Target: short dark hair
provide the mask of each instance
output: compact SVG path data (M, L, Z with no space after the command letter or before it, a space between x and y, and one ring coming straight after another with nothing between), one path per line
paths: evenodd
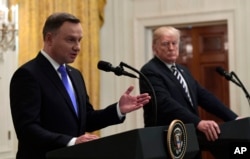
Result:
M45 37L48 32L52 32L58 30L56 29L60 28L63 23L67 21L69 22L76 23L80 23L80 19L79 19L73 15L69 13L63 12L57 12L59 13L54 13L48 17L46 21L45 22L43 29L43 39L45 39Z

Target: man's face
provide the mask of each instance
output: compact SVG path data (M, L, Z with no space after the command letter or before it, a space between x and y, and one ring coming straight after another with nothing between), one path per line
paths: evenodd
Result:
M179 48L178 39L177 37L173 35L164 34L157 40L156 41L154 45L153 43L153 50L155 55L165 62L170 63L174 63L178 57L179 55Z
M82 38L83 34L82 32L82 28L80 23L74 23L66 22L54 33L52 33L51 38L50 44L51 46L51 54L52 58L58 62L60 64L67 63L73 63L78 54L80 50L80 42Z

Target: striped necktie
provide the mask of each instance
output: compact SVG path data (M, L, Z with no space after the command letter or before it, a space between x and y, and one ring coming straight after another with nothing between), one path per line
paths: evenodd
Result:
M72 103L74 107L74 109L77 115L78 115L78 108L76 99L74 91L72 86L69 82L69 81L66 69L63 65L60 65L60 68L59 66L58 71L61 75L62 81L67 91L69 96L70 96Z
M193 107L193 103L189 92L187 84L180 72L178 70L176 66L174 65L172 65L171 68L174 75L180 83L182 86L191 104Z

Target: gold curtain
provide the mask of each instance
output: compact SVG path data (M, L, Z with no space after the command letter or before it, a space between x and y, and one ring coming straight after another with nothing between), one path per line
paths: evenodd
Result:
M42 35L42 28L46 19L51 13L56 12L68 12L73 14L81 20L83 28L83 39L81 45L81 51L76 60L72 65L77 68L83 73L90 98L90 101L97 110L99 107L99 72L96 67L99 60L99 32L100 28L103 23L103 10L107 0L9 0L9 6L14 4L18 4L19 10L19 28L18 32L19 40L19 46L18 50L19 54L19 66L36 56L43 46Z

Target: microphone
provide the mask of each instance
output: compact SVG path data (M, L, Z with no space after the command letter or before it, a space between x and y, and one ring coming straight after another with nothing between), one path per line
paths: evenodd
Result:
M153 110L152 115L153 113L153 122L155 123L151 123L149 124L153 124L153 126L156 126L157 120L157 108L156 97L155 92L151 84L145 75L139 71L132 67L122 62L120 62L120 65L116 67L112 67L112 66L113 65L108 62L103 61L99 61L97 66L98 68L99 69L108 72L113 72L117 75L119 76L122 75L128 76L133 78L137 78L140 79L145 80L146 83L149 88L152 95L152 103L151 105ZM124 67L128 68L132 70L140 75L139 78L136 76L123 70L123 66Z
M138 77L128 72L124 71L124 69L123 68L119 66L115 67L113 67L111 63L104 61L99 61L97 66L98 68L98 69L108 72L114 72L115 75L119 76L123 75L128 76L133 78L137 78Z
M239 82L234 79L233 80L233 75L236 76L234 73L235 72L230 73L226 72L223 68L219 67L216 67L216 70L220 75L225 77L226 79L231 81L240 87L242 87L242 86Z
M250 107L250 96L248 92L244 86L243 84L238 77L233 71L230 73L226 72L223 68L219 67L217 67L216 70L219 74L225 77L226 79L231 81L237 85L242 88L247 98L249 105ZM236 80L232 78L235 77L236 79Z
M226 72L223 68L219 67L216 67L216 71L222 76L223 76L228 80L232 80L232 76L231 73Z

